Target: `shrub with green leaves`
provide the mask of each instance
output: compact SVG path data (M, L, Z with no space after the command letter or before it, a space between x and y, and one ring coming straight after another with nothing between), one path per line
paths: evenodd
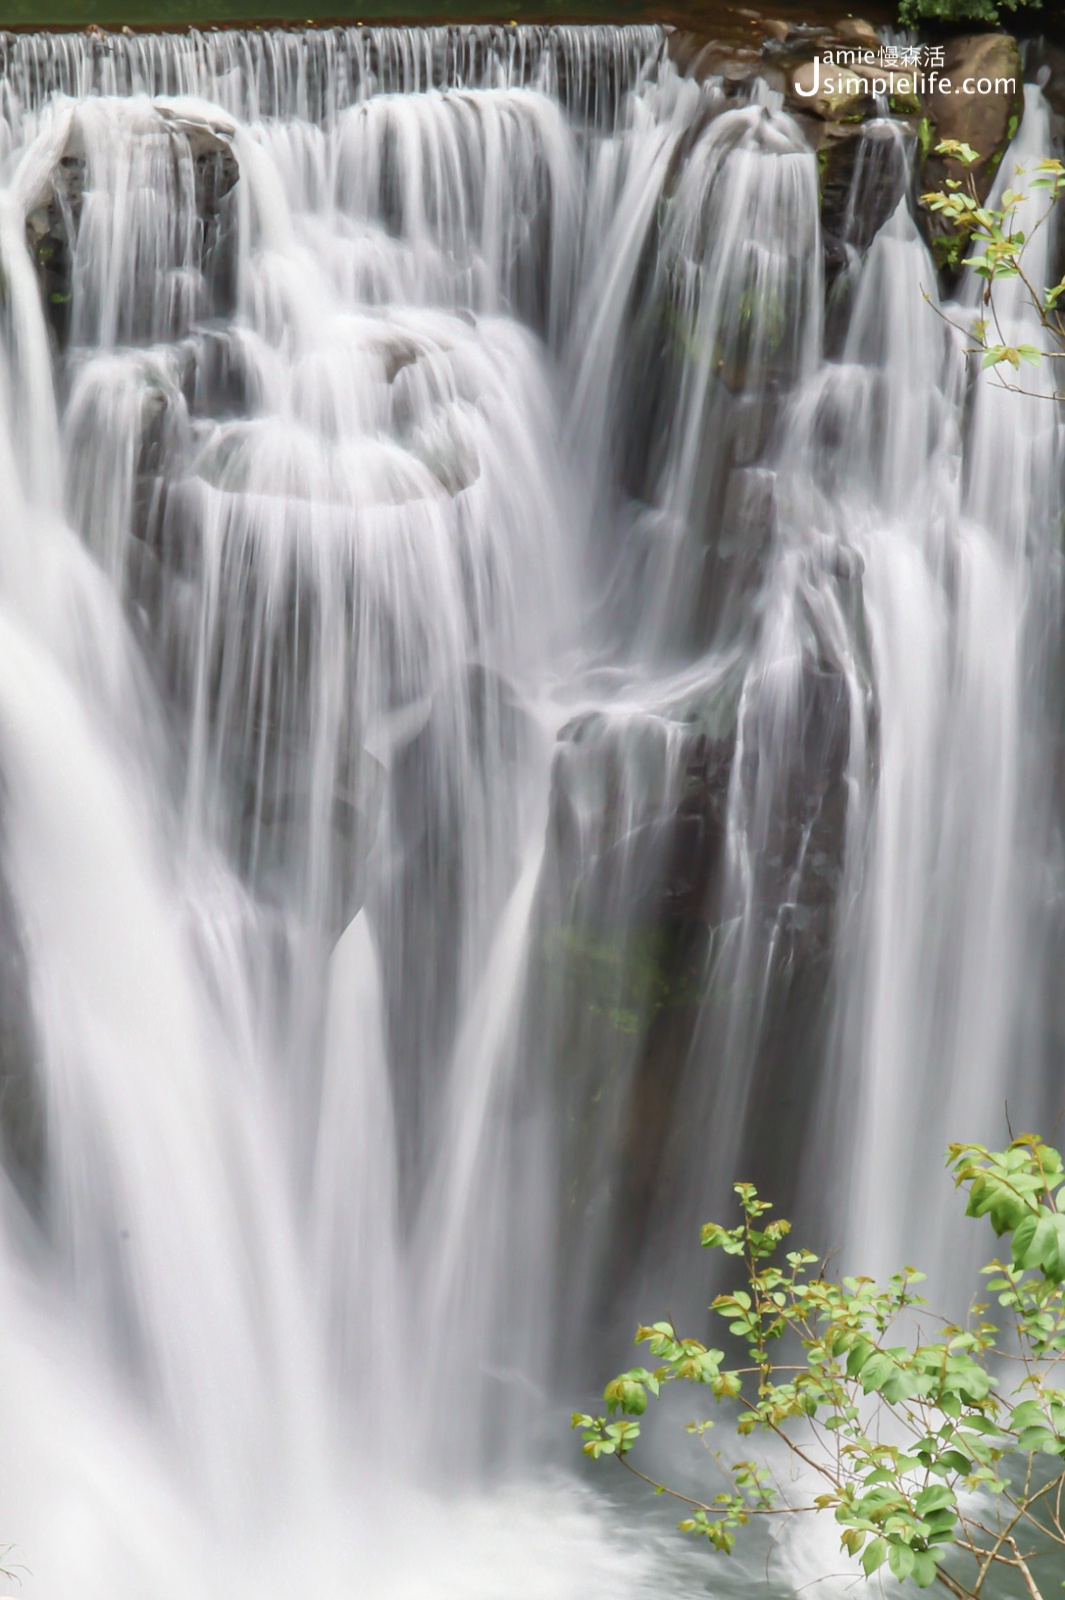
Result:
M929 21L944 23L973 22L996 24L1002 21L1004 14L1018 12L1034 12L1041 9L1041 0L899 0L899 21L905 27L917 27Z
M713 1300L711 1311L748 1352L741 1364L730 1367L723 1351L679 1334L667 1320L637 1330L654 1363L619 1374L604 1389L605 1415L574 1414L588 1457L610 1458L686 1508L680 1528L726 1554L751 1519L785 1519L807 1511L835 1517L843 1549L869 1578L886 1564L895 1577L925 1587L937 1582L960 1600L977 1600L993 1576L1010 1576L1032 1600L1043 1600L1037 1574L1046 1552L1065 1554L1065 1209L1062 1156L1035 1136L1023 1135L999 1153L977 1145L952 1145L947 1163L967 1196L966 1215L988 1220L1006 1249L983 1269L987 1292L1000 1311L975 1303L964 1326L933 1316L915 1290L922 1275L907 1267L882 1286L865 1277L828 1278L814 1252L784 1248L790 1228L750 1184L735 1185L741 1216L738 1226L706 1225L701 1242L735 1261L743 1283ZM718 1483L703 1498L685 1493L642 1472L631 1459L649 1401L674 1382L690 1383L730 1409L738 1436L771 1436L804 1471L782 1487L767 1456L732 1460L737 1451L707 1450ZM700 1419L687 1428L705 1442L712 1422Z
M968 326L953 323L971 342L967 353L980 356L982 368L994 368L1003 386L1016 392L1026 392L1007 374L1019 371L1023 363L1038 367L1044 359L1056 362L1065 359L1065 320L1062 313L1065 278L1053 286L1034 281L1027 262L1034 235L1047 226L1065 192L1065 164L1053 157L1041 160L1025 175L1027 191L1046 202L1027 232L1017 221L1024 194L1014 187L1006 187L996 208L980 201L969 170L981 160L980 153L964 142L948 140L938 143L937 151L965 175L946 179L945 188L922 195L922 204L948 228L938 241L941 264L956 269L968 265L983 282L980 313ZM1049 337L1045 349L1031 344L1013 344L1006 336L996 308L995 288L1012 279L1019 282L1034 318ZM1059 382L1055 382L1052 399L1065 399Z

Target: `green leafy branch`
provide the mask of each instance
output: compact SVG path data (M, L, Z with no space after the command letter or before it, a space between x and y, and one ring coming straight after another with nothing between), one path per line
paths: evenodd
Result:
M1042 0L899 0L899 22L904 27L917 28L930 21L954 23L972 21L995 25L1000 23L1002 11L1040 10Z
M966 353L979 355L982 369L994 368L1003 386L1016 392L1033 393L1012 382L1006 373L1019 371L1023 363L1038 367L1043 359L1065 359L1065 325L1059 305L1065 292L1065 278L1050 288L1030 281L1024 258L1037 232L1044 227L1065 191L1065 165L1055 159L1041 160L1028 180L1027 189L1041 191L1047 202L1044 210L1028 233L1018 226L1017 209L1024 195L1007 187L997 208L980 202L970 169L982 158L968 143L947 139L937 144L937 152L965 170L965 178L946 178L944 189L924 194L921 201L950 227L940 246L941 259L952 268L968 265L983 282L980 316L967 326L951 323L973 341ZM1046 350L1031 344L1014 344L1004 334L995 304L994 287L1008 280L1019 280L1039 322L1059 348ZM1060 401L1065 395L1056 388L1052 398Z
M885 1564L896 1579L927 1587L937 1582L959 1600L977 1600L995 1570L1020 1576L1030 1600L1043 1600L1031 1562L1049 1550L1065 1551L1065 1390L1058 1381L1065 1348L1065 1214L1056 1204L1065 1176L1060 1153L1026 1134L999 1153L978 1145L952 1145L946 1158L972 1218L986 1217L1010 1250L983 1269L988 1289L1007 1314L1001 1329L977 1303L965 1328L930 1316L915 1289L922 1275L907 1267L882 1286L863 1276L830 1281L812 1251L782 1249L791 1229L749 1183L735 1185L741 1216L737 1226L706 1225L701 1242L742 1265L744 1286L715 1297L710 1310L747 1349L747 1363L730 1368L722 1350L679 1335L670 1320L640 1326L635 1337L657 1363L623 1372L604 1389L605 1415L574 1414L586 1456L611 1457L651 1487L686 1506L680 1528L727 1554L752 1518L788 1518L801 1513L830 1513L840 1528L840 1545L869 1578ZM637 1469L631 1459L649 1403L675 1381L698 1385L717 1403L731 1403L738 1436L773 1435L805 1469L806 1496L795 1500L780 1488L767 1462L709 1452L722 1486L704 1497L686 1494ZM705 1443L712 1422L704 1419L687 1428Z

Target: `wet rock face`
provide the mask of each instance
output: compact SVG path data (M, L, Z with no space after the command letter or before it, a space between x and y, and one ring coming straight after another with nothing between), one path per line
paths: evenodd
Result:
M628 717L595 712L580 716L560 730L553 768L541 950L542 1012L552 1023L567 1146L561 1175L567 1205L599 1231L602 1255L591 1280L574 1286L574 1293L589 1300L595 1317L609 1318L609 1301L628 1276L649 1218L677 1177L668 1160L681 1085L705 993L712 934L723 915L728 799L735 738L679 729L652 715ZM617 1150L617 1163L605 1168L598 1164L605 1149ZM575 1259L566 1270L584 1271Z
M85 148L75 125L65 149L26 217L27 245L37 270L45 311L58 347L65 350L70 338L76 249L85 205L88 165ZM175 163L188 155L193 168L193 189L197 226L197 263L216 303L226 304L232 301L233 286L231 252L226 249L229 231L224 203L239 181L239 166L226 130L160 108L161 127L170 134Z
M49 192L29 214L26 225L28 246L37 269L47 318L60 347L68 342L72 293L73 246L80 224L84 192L85 166L84 156L67 154L61 157L53 173Z
M384 970L396 975L387 992L388 1030L397 1112L401 1193L404 1206L414 1205L434 1106L442 1085L441 1067L454 1043L460 1017L466 953L457 934L470 916L484 844L482 829L493 811L490 792L501 789L512 809L518 802L512 783L534 729L513 685L491 669L472 663L435 693L421 726L394 750L388 796L390 837L397 854L399 915L383 915L378 929L385 952ZM510 862L511 881L518 874L517 857Z
M762 892L767 914L779 916L790 940L808 945L811 956L827 957L831 944L831 922L842 869L847 794L846 773L850 742L850 723L847 686L840 671L826 662L805 661L792 748L785 753L784 784L777 775L771 786L779 798L765 837L759 865L764 874ZM743 776L750 792L756 792L761 750L772 750L772 735L752 728L745 739L749 768Z
M628 751L625 730L611 728L607 719L595 713L572 722L561 730L553 775L550 830L561 883L571 885L573 915L586 925L604 929L636 921L656 931L682 924L712 925L719 895L733 739L712 740L694 729L673 749L642 753L633 747L648 737L648 730L634 730ZM656 759L663 763L655 781L642 785L639 767L648 775Z
M1065 136L1065 36L1054 41L1043 37L1026 41L1024 49L1024 60L1027 80L1039 83L1048 102L1055 120L1054 133L1059 141Z
M822 228L827 247L849 247L861 253L868 249L879 230L892 214L907 189L908 171L905 153L907 136L895 137L895 126L878 121L856 127L824 126L816 143L821 176Z
M671 731L655 716L632 719L596 712L579 717L560 731L553 768L548 838L548 911L543 953L554 997L549 1006L574 1048L563 1042L559 1061L591 1062L590 1085L567 1083L579 1122L616 1087L619 1061L634 1050L631 1093L619 1114L631 1119L634 1105L652 1098L663 1114L653 1119L663 1141L669 1126L675 1083L682 1068L704 991L708 949L724 913L728 801L734 753L734 734L713 738L695 728ZM663 1152L646 1128L629 1141L622 1184L639 1191Z
M226 247L229 238L224 203L239 181L239 165L231 147L223 141L217 148L206 148L193 155L196 206L201 232L200 248L201 268L211 287L215 303L231 305L235 297L235 283L233 277L233 255Z
M738 745L735 728L715 738L693 726L668 745L647 722L589 714L562 728L556 752L548 837L557 897L543 940L546 994L542 1008L560 1030L556 1053L569 1147L562 1163L565 1203L600 1232L600 1265L589 1288L593 1315L607 1327L643 1248L653 1257L657 1229L671 1227L706 1160L704 1119L689 1103L728 1076L728 1051L739 1048L748 1062L746 1135L737 1127L737 1168L781 1183L814 1101L808 1076L822 1059L847 817L850 722L848 691L842 675L824 662L809 661L796 689L795 716L785 748L771 733L779 710L754 688ZM736 944L738 895L751 944ZM749 860L743 888L729 868L739 853ZM616 1152L612 1168L597 1168L594 1154L607 1146ZM757 1019L747 1014L755 992L765 997Z
M3 1166L31 1205L40 1198L44 1173L45 1139L44 1109L35 1068L36 1044L27 965L20 917L4 872L0 866L0 1152Z
M735 1167L781 1195L781 1205L794 1205L795 1149L803 1147L816 1102L816 1082L825 1060L848 814L851 719L848 687L841 671L827 661L807 659L796 689L792 727L783 743L770 732L779 712L772 701L752 705L743 740L744 760L734 779L735 789L746 797L747 857L750 871L749 948L720 994L710 993L698 1036L711 1056L724 1054L738 1024L742 1034L736 1047L747 1064L743 1132L738 1129ZM753 985L762 996L760 1013L736 1014L729 1003L732 989L749 990ZM697 1170L700 1152L688 1149L689 1170ZM841 571L838 581L849 584L859 574ZM686 1149L682 1130L678 1147Z

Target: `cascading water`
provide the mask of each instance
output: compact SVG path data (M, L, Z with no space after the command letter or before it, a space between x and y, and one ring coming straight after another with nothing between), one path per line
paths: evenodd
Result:
M249 1595L611 1596L661 1588L659 1555L618 1543L605 1508L544 1468L565 1450L564 1391L591 1346L662 1303L698 1315L693 1226L737 1176L754 1175L863 1267L944 1263L953 1240L920 1231L929 1170L948 1137L993 1136L1056 1105L1053 960L1062 940L1056 689L1062 439L1055 406L968 382L962 349L934 308L935 272L908 210L910 149L894 122L863 129L826 332L817 164L802 130L763 86L743 101L677 74L658 29L504 28L4 39L0 53L2 361L0 372L0 906L4 1170L0 1395L4 1523L42 1596ZM1022 163L1050 147L1046 106L1033 88L1013 154ZM870 225L867 186L890 201Z

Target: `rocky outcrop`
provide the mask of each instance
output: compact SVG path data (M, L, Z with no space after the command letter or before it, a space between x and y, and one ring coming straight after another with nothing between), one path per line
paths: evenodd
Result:
M66 345L69 333L72 290L73 246L79 228L84 194L85 164L83 155L63 154L54 168L48 188L29 212L26 221L27 244L37 269L45 311L60 348Z
M825 126L811 131L818 157L822 203L821 220L826 243L839 242L863 253L897 206L906 190L909 176L905 150L905 136L900 140L891 124L879 119L856 127Z
M1023 110L1023 75L1018 41L1004 33L988 33L951 39L944 48L944 63L937 78L929 74L923 97L924 108L936 135L922 172L924 189L937 189L948 179L971 178L981 199L989 192L1002 157L1018 126ZM967 169L934 153L934 143L945 140L964 142L978 152L981 160Z
M941 64L922 63L918 68L886 64L877 30L862 18L845 18L828 26L804 25L743 10L747 28L708 39L680 30L669 34L669 54L680 70L700 81L713 81L732 100L749 99L755 78L784 93L787 111L800 123L819 162L827 278L832 292L896 207L907 182L890 147L906 140L920 150L919 193L942 188L948 179L971 178L981 199L986 196L1023 112L1023 73L1020 50L1014 37L999 31L958 37L945 42ZM1054 97L1056 67L1065 56L1056 46L1039 40L1028 48L1029 75L1039 76ZM936 154L936 145L946 139L968 144L979 153L979 162L967 169ZM947 226L922 208L918 218L932 244ZM1065 132L1065 94L1058 89L1060 130ZM847 288L841 285L844 318Z
M600 1206L609 1192L609 1214L602 1217L602 1244L608 1264L590 1294L609 1298L633 1257L655 1202L668 1193L671 1178L668 1159L681 1082L705 994L710 939L723 914L728 793L734 753L734 733L713 738L695 726L680 735L653 713L630 718L597 711L581 715L560 730L553 768L541 944L543 996L537 1007L559 1030L553 1042L568 1137L563 1182L578 1215ZM618 1152L617 1168L598 1170L596 1155L611 1146Z
M399 1148L399 1181L404 1203L414 1204L432 1122L431 1110L442 1085L441 1069L454 1045L461 1014L464 971L465 950L455 931L467 926L475 904L471 898L483 889L484 834L469 824L471 818L499 817L497 845L505 859L505 842L510 839L516 851L508 866L517 878L517 839L507 832L519 801L512 780L521 769L521 755L535 731L514 685L482 664L470 663L436 691L430 704L421 708L420 720L393 748L388 796L390 847L396 851L395 881L389 897L394 910L378 927L384 970L395 975L387 994L390 1057L397 1067L393 1080Z
M834 24L833 31L835 38L845 45L854 46L864 51L878 52L881 43L879 35L871 23L861 18L847 17Z
M69 338L73 292L73 260L82 217L88 164L84 140L75 114L63 149L43 183L26 205L26 241L37 270L45 311L59 348L65 348ZM188 155L193 165L194 203L199 225L199 267L224 300L231 298L230 269L224 257L224 202L239 180L239 169L232 142L234 128L222 115L197 117L178 102L155 101L155 114L172 139L175 160Z
M1056 41L1041 37L1026 43L1024 57L1027 80L1039 82L1050 107L1054 121L1053 134L1059 142L1065 139L1065 41Z
M31 1206L39 1200L43 1183L45 1138L44 1109L35 1067L36 1041L28 971L20 917L4 873L0 869L0 1156L5 1170Z
M714 735L708 728L728 715L725 703L703 707L697 724L674 745L654 719L589 713L563 728L556 751L549 830L553 917L544 933L544 1015L560 1019L557 1049L570 1149L563 1166L568 1204L591 1216L601 1207L603 1279L591 1291L606 1322L612 1295L706 1156L690 1143L688 1121L705 1142L706 1122L695 1112L685 1117L695 1078L709 1096L737 1046L749 1064L750 1134L742 1169L763 1176L776 1124L761 1109L786 1103L791 1110L771 1159L781 1161L800 1138L812 1102L803 1070L820 1060L846 829L850 723L848 689L840 672L810 660L804 668L793 741L784 752L757 727L762 716L772 723L775 708L752 694L740 744L734 727ZM729 872L729 818L742 832L744 809L758 819L742 893ZM605 1171L594 1166L594 1153L605 1145L616 1152L616 1165ZM759 484L745 482L741 490L758 520ZM848 584L857 570L839 573Z
M873 112L873 102L868 81L865 76L849 68L827 71L817 61L805 61L794 68L789 75L787 101L789 109L802 111L830 122L858 122Z

